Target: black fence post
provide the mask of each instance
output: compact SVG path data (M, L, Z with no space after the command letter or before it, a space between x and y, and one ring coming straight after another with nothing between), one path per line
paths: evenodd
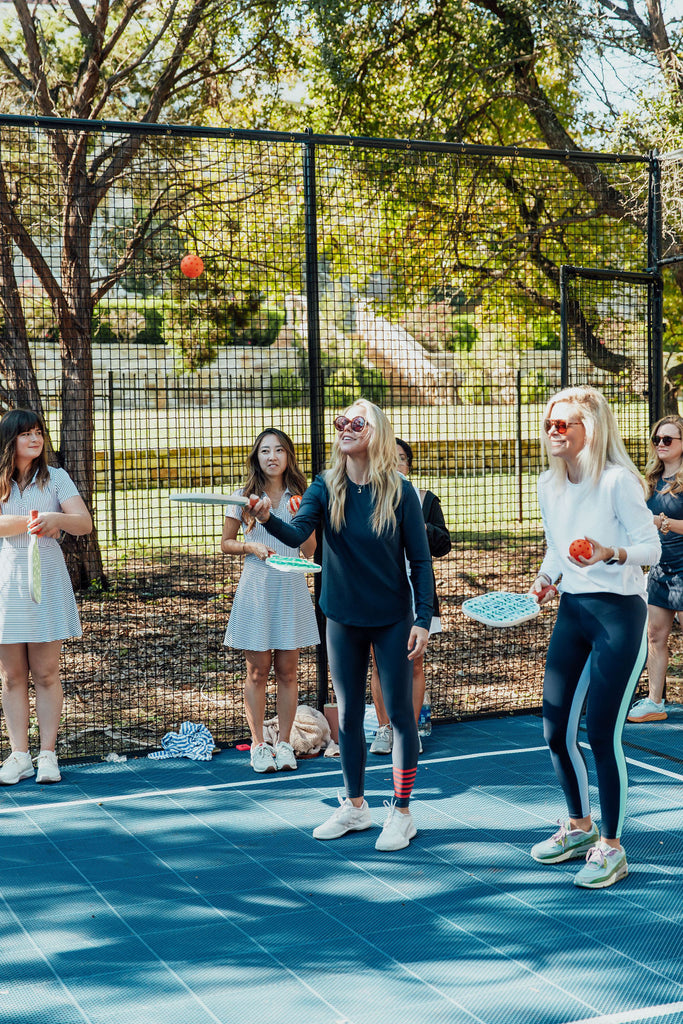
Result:
M654 424L664 413L663 402L663 285L660 270L662 228L661 177L661 164L656 150L649 153L648 251L648 269L654 276L650 293L648 330L650 371L649 408L650 425Z
M113 371L109 370L107 375L108 383L108 401L109 467L110 507L110 515L112 543L117 543L116 499L115 458L114 433L114 394Z
M307 304L307 328L310 394L311 468L313 477L323 469L325 458L324 435L324 389L321 358L317 232L316 163L315 142L311 139L303 144L304 207L305 227L305 285ZM316 651L317 701L318 709L322 711L327 700L328 686L328 662L325 638L325 618L320 608L319 602L321 583L320 574L316 574L314 584L316 603L316 616L321 639ZM318 530L316 560L320 561L322 554L322 537ZM312 134L308 128L306 134Z

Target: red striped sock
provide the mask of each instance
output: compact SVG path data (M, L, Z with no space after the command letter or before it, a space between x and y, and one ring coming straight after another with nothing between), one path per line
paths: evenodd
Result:
M416 775L417 768L404 770L394 766L393 771L394 794L396 799L409 799L412 791Z

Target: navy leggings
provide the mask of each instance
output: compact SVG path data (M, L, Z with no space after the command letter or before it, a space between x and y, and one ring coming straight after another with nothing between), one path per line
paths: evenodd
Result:
M584 818L590 814L587 765L578 738L580 719L585 704L587 737L595 759L601 812L601 835L608 839L619 839L624 820L627 790L627 770L621 740L626 715L647 655L647 607L642 597L611 594L564 594L561 599L557 619L549 645L546 663L543 706L544 732L555 770L564 792L570 818Z
M373 646L384 702L393 730L393 768L394 798L398 807L407 807L415 778L419 745L412 698L413 662L408 660L408 640L415 619L411 610L404 620L382 627L358 627L345 625L327 619L327 642L329 663L339 712L339 742L342 768L347 796L355 799L364 794L364 778L367 750L364 729L365 700L370 651Z

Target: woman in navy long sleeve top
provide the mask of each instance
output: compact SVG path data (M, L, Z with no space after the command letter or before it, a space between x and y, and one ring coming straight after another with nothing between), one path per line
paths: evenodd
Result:
M334 422L337 429L329 469L317 477L305 493L294 522L288 525L271 515L268 499L256 503L253 512L269 533L293 547L320 525L323 533L321 607L327 618L327 644L332 679L339 708L339 743L347 796L329 820L314 830L315 839L332 839L371 827L370 811L363 795L366 748L364 733L365 696L370 647L374 646L385 702L394 731L393 765L394 799L376 848L383 851L404 848L417 833L408 806L417 768L418 740L412 705L412 660L425 651L433 603L433 582L430 556L419 499L412 485L396 471L394 431L384 413L370 402L359 400ZM414 615L405 559L409 561L415 598Z

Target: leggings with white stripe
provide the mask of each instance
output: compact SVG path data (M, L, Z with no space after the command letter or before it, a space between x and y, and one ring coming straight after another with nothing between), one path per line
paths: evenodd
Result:
M564 792L570 818L584 818L590 814L587 766L578 738L580 719L585 704L587 737L595 759L601 812L601 835L607 839L619 839L624 820L627 790L627 771L621 741L626 715L647 655L647 606L641 596L608 594L564 594L561 599L557 619L549 645L545 669L543 706L544 734L550 749L554 768Z
M400 807L408 807L416 772L419 744L412 699L413 662L408 660L408 641L414 618L412 610L404 620L382 627L358 627L346 625L327 619L327 646L332 680L338 705L340 755L347 796L353 798L363 795L367 750L364 729L365 701L370 650L372 644L381 685L384 702L393 730L393 778L395 803Z

